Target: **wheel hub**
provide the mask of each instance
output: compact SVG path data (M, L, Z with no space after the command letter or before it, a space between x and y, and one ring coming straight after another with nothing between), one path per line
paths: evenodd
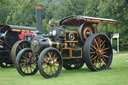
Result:
M48 63L49 66L51 66L55 63L54 62L53 60L49 60Z
M96 52L99 57L101 57L104 53L102 49L97 49L97 51Z
M55 62L51 60L50 63L51 64L53 64Z

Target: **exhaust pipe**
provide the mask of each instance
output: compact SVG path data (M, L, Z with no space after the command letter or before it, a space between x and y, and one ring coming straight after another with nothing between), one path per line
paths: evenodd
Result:
M37 33L42 34L42 13L43 5L41 4L37 4L36 9L36 20L37 28L39 32Z

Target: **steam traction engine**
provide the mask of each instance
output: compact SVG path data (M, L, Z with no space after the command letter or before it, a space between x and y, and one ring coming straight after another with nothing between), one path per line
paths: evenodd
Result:
M36 29L37 28L29 27L22 26L8 25L0 25L0 66L3 67L12 66L15 62L16 56L18 52L22 49L28 47L26 48L30 47L30 42L27 40L31 40L34 36L33 30L34 32Z
M98 18L82 16L73 16L65 18L59 22L61 27L62 25L61 29L60 27L52 27L49 31L48 36L42 36L41 33L42 26L41 23L41 12L42 6L38 5L36 10L37 16L37 27L39 31L38 35L31 41L31 48L26 48L20 51L17 56L16 61L16 66L18 71L22 76L29 75L33 75L39 70L42 76L46 77L44 78L49 78L58 76L61 71L62 67L63 67L68 70L76 69L80 69L86 62L87 67L92 71L98 71L106 69L111 65L113 53L112 52L112 47L110 42L107 36L103 34L96 33L97 31L95 27L93 27L93 24L103 23L104 24L114 24L117 22L114 20L110 19ZM78 27L80 28L76 31L69 31L65 28L70 26Z

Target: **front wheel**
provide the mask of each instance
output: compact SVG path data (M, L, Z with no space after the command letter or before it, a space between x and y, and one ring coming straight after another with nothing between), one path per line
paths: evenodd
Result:
M16 66L17 70L19 73L20 74L23 76L28 75L32 75L36 74L38 70L37 61L37 57L34 56L31 49L29 48L25 48L21 50L18 54L16 58Z
M88 68L92 71L96 71L103 70L109 68L109 67L111 64L113 56L111 43L110 42L107 36L103 34L94 34L90 36L86 41L83 49L84 59Z
M62 57L58 50L55 48L47 48L42 51L38 60L38 67L40 72L43 77L48 78L57 77L61 71L62 70L63 62Z

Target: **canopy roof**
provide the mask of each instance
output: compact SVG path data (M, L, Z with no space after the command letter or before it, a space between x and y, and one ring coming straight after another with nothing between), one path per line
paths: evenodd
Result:
M107 24L115 24L118 22L115 20L111 19L99 18L95 17L81 16L70 16L68 17L67 17L61 20L59 24L63 26L75 26L79 27L81 24L86 23L96 24L100 23Z
M0 29L6 29L7 30L12 29L25 30L29 30L33 31L38 30L36 28L32 27L22 26L10 25L0 25Z

